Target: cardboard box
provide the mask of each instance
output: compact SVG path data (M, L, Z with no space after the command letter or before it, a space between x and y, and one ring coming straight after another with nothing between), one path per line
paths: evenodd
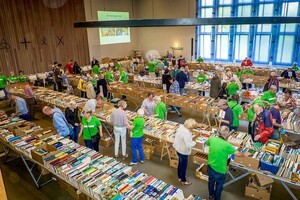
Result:
M178 166L178 162L180 162L176 159L170 159L170 166L174 168L177 168Z
M198 165L203 164L207 164L208 160L208 155L203 153L197 152L193 157L193 163L196 164L200 164Z
M207 109L207 113L211 115L218 115L219 113L219 108L215 107L208 106Z
M248 183L246 185L245 192L245 196L251 197L255 199L265 200L269 200L271 195L272 185L270 185L266 187L262 187L258 186L253 177L251 176L250 175Z
M198 104L197 107L197 111L202 112L204 115L206 113L207 109L207 104Z
M143 145L143 147L145 159L150 160L151 160L154 154L155 146L145 145Z
M104 137L100 139L100 145L104 147L108 147L112 145L113 143L112 139L109 137Z
M209 176L208 178L207 166L206 164L202 164L197 168L195 173L196 177L200 179L208 182L208 180Z
M12 132L13 133L17 136L18 134L18 136L25 135L25 132L24 134L23 130L27 130L30 129L30 123L28 122L20 122L16 123L12 125L8 126L8 130Z
M32 136L37 138L38 140L42 140L51 136L55 134L56 134L56 132L54 128L52 127L49 127L45 128L38 130L31 134Z
M235 156L234 161L234 162L242 165L249 168L256 169L256 170L259 169L260 164L260 160L255 158L245 157Z
M275 181L271 178L270 177L259 174L255 174L254 176L255 180L259 187L260 186L265 186L272 185L274 182Z
M176 151L174 147L170 147L169 150L170 155L169 153L170 159L178 159L177 151Z
M61 152L59 151L54 147L48 144L44 144L44 145L39 146L32 150L31 153L32 159L42 164L44 164L44 160L43 160L44 158L49 156L51 153L51 155L54 154ZM39 153L38 152L39 149L43 149L47 151L48 153L44 155L42 155Z

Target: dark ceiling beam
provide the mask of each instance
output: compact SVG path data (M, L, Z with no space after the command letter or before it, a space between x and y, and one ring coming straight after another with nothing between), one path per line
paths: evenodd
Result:
M103 27L101 28L108 27L152 27L175 26L186 26L209 25L230 25L253 24L281 24L296 23L300 23L300 17L231 17L227 18L189 18L167 19L149 19L127 20L105 21L98 21L78 22L74 23L74 28L96 28Z

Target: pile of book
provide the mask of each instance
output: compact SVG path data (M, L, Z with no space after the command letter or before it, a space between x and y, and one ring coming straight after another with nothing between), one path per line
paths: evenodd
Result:
M236 132L232 134L231 134L228 139L227 141L234 145L235 146L239 147L246 143L247 140L251 139L251 137L248 133L242 132Z

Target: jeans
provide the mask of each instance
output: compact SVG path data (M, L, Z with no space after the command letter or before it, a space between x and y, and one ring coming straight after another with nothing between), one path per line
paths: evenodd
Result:
M56 82L53 82L53 90L56 91L57 91L57 89Z
M115 143L115 156L118 156L119 147L120 139L121 137L122 147L122 155L125 156L126 156L126 134L127 132L126 127L118 127L114 126Z
M74 129L73 128L74 132L72 139L75 143L78 143L78 136L80 129L80 125L77 126L73 125Z
M254 124L253 122L251 127L251 122L249 122L248 127L248 134L251 135L252 140L254 141Z
M84 140L85 146L98 152L99 152L99 139L94 143L93 144L92 140Z
M175 106L171 106L171 110L173 111L177 111L175 110L180 111L180 107Z
M26 100L29 113L30 116L32 120L35 118L35 113L36 107L35 109L36 103L36 101L34 97L30 98L27 98Z
M221 195L223 188L224 182L225 184L226 174L222 174L217 172L214 170L208 165L208 172L209 178L208 182L209 196L213 198L215 199L213 200L219 200L221 199Z
M143 139L143 137L139 137L141 138L131 138L131 145L132 157L132 161L133 163L137 163L137 150L138 150L140 158L140 161L144 161L144 154L142 145Z
M61 81L57 81L59 82L55 82L57 83L58 91L61 92L63 91L62 82Z
M280 136L280 132L278 128L276 129L275 127L273 134L271 135L271 139L275 140L279 140Z
M29 114L27 113L25 114L19 116L19 117L27 121L31 120L31 118Z
M183 95L184 89L185 88L180 88L180 95Z
M182 182L186 182L187 181L186 178L186 174L188 163L188 155L184 155L179 153L180 152L177 152L179 159L178 166L177 170L178 178L181 179Z
M231 126L230 129L230 131L233 130L237 131L238 127L239 126Z

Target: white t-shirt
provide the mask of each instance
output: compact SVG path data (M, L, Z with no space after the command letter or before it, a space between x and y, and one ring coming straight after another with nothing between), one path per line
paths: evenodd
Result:
M154 101L150 101L147 97L143 102L141 106L141 108L147 111L147 114L145 115L149 116L154 114L154 110L156 106L155 102Z
M84 107L84 108L88 108L92 110L92 112L95 112L97 103L97 100L95 99L89 99L86 103Z

